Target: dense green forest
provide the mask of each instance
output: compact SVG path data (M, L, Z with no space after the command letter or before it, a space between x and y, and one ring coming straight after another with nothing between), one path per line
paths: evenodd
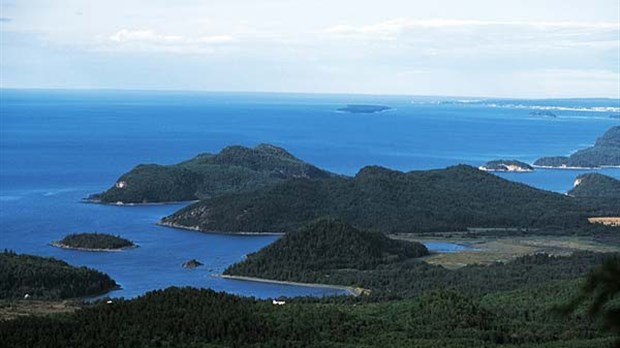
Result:
M307 272L316 272L332 269L350 269L365 270L374 269L381 264L390 264L422 256L428 255L428 251L425 246L419 243L396 240L391 239L379 232L371 232L358 230L338 220L330 219L321 219L301 228L299 231L289 233L278 240L255 253L248 255L245 260L228 268L225 274L284 280L297 280L294 274L303 274Z
M175 288L150 292L134 300L115 299L88 306L74 313L42 317L21 317L0 322L0 347L305 347L448 347L505 347L570 348L611 347L615 340L614 333L603 320L591 315L590 309L601 293L599 287L607 294L605 312L618 310L618 293L609 292L609 284L617 284L618 279L607 279L610 266L614 273L620 268L620 257L591 253L578 253L569 257L552 257L543 254L524 257L508 263L489 266L470 266L458 271L448 271L439 267L415 268L426 264L422 262L406 262L392 271L373 273L377 277L372 283L363 283L379 296L286 299L286 305L275 306L270 302L206 290ZM562 309L568 304L576 304L569 315ZM590 297L582 295L595 288ZM359 272L364 282L371 280Z
M173 165L141 164L120 177L114 186L102 193L90 196L89 200L111 203L121 202L126 203L138 203L184 201L206 198L222 193L241 191L274 184L290 178L307 178L311 179L331 177L333 174L301 161L283 149L272 145L262 144L252 148L237 146L228 146L216 154L201 154L190 160Z
M15 253L6 250L0 254L0 299L23 298L27 293L33 299L61 299L97 295L107 292L117 287L116 283L106 274L84 267L74 267L63 261L55 259Z
M206 290L170 288L163 291L155 291L130 301L114 300L112 304L102 303L73 314L45 318L25 317L0 323L0 345L8 347L320 347L444 347L448 348L483 347L507 347L570 348L611 347L614 339L599 323L582 314L567 316L559 315L554 309L578 294L580 281L575 279L567 281L550 281L542 284L522 286L517 290L496 292L473 296L447 288L426 291L415 298L384 302L370 302L363 298L289 299L284 306L274 306L268 301L262 301Z
M604 175L596 173L587 173L589 174L584 174L577 177L575 187L568 192L568 194L577 197L604 197L620 199L620 180Z
M77 233L65 236L62 240L53 243L53 245L64 247L80 249L103 250L113 250L133 247L136 245L129 240L116 236L100 233Z
M538 166L559 167L565 166L568 167L584 167L589 168L605 166L620 166L620 126L611 127L602 137L598 138L594 146L580 150L568 156L543 157L533 163Z
M419 243L405 244L400 241L392 240L377 232L360 231L337 220L321 219L285 236L255 253L248 255L244 260L227 268L224 273L228 275L255 277L278 280L339 285L365 288L371 290L371 298L378 300L402 299L417 296L427 290L450 287L470 295L480 295L491 292L513 290L523 285L536 285L552 280L567 280L584 275L589 270L602 262L604 254L585 252L577 252L568 257L560 257L543 254L538 254L521 257L505 264L497 263L489 266L471 265L454 270L420 261L418 257L426 255L428 251Z
M587 226L589 216L620 215L620 200L584 200L545 191L509 181L466 165L459 165L440 170L416 171L406 173L375 166L365 167L353 178L337 177L321 180L294 179L274 186L253 191L217 196L191 205L162 220L161 223L176 226L196 227L205 231L251 231L255 232L294 231L309 221L326 216L339 218L360 228L380 231L386 233L402 233L440 231L462 231L469 227L519 227L535 229L541 228L558 230Z

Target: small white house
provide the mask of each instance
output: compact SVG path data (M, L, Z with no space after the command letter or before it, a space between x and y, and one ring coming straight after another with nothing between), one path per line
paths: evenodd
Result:
M29 294L25 294L24 297L24 299L29 299L31 296Z
M122 189L126 188L127 184L126 181L121 181L117 182L115 186L120 189Z
M273 305L285 305L286 302L285 301L281 301L277 300L274 299L272 302Z

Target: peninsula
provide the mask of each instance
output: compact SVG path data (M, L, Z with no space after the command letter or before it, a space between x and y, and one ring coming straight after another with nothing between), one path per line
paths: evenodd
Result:
M361 270L376 269L378 266L400 262L409 259L429 255L426 247L420 243L391 239L379 232L359 230L339 220L324 218L313 222L292 233L287 234L272 244L255 253L249 255L241 262L227 268L223 274L228 275L259 278L307 283L329 283L329 278L321 275L330 270L345 269L354 269Z
M119 178L113 186L103 193L91 195L88 200L92 202L119 204L154 203L185 201L190 201L207 198L228 192L246 191L275 184L293 178L315 179L331 177L335 174L320 169L297 158L282 148L264 143L252 148L241 146L228 146L216 154L203 153L190 160L173 165L141 164Z
M594 146L580 150L568 156L543 157L535 161L534 165L538 167L558 168L569 169L589 168L610 167L620 167L620 126L611 127L602 137L598 138Z

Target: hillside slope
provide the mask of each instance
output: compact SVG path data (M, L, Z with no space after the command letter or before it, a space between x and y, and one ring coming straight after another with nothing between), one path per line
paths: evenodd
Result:
M116 288L117 284L107 275L98 271L84 267L74 267L60 260L23 254L18 254L8 251L0 253L0 299L11 299L22 298L27 294L34 299L59 299L98 295Z
M577 177L574 188L568 192L569 195L577 197L603 197L620 199L620 180L604 175L596 173L588 173Z
M299 179L251 192L222 195L193 204L163 219L160 224L176 227L182 227L208 231L220 231L233 232L245 231L262 232L293 231L309 221L326 216L339 218L360 228L376 230L386 233L398 233L463 230L468 227L572 227L587 224L586 217L596 215L618 213L620 208L619 202L609 204L604 209L591 202L586 203L574 198L533 188L522 184L512 182L469 166L460 165L440 170L416 171L405 173L374 166L364 168L353 178L338 177L317 181Z
M620 166L620 126L611 127L602 137L598 138L594 146L580 150L568 156L543 157L534 162L535 166L552 167L576 167L591 168L607 166Z

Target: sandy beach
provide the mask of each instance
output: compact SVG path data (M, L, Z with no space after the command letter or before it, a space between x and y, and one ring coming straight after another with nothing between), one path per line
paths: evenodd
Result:
M261 278L238 276L227 275L221 274L213 274L212 276L226 279L257 282L268 283L283 285L302 286L320 288L326 288L344 290L350 295L354 296L358 296L364 294L369 294L370 290L362 288L354 287L343 286L324 284L309 283L305 283L285 281L273 280Z

